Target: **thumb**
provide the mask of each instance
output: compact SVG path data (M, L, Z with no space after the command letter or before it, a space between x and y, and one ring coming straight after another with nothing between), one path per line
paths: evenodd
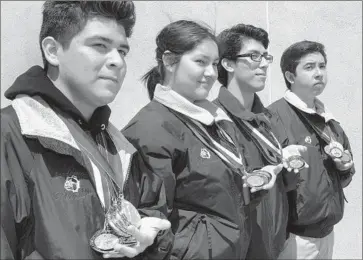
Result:
M277 165L276 165L273 171L275 174L276 176L280 171L281 173L281 171L283 168L284 167L282 163L281 163Z
M168 220L164 219L159 219L155 221L151 226L152 227L159 230L166 230L170 228L171 227L171 223Z
M307 147L302 145L296 145L297 149L300 153L303 153L307 151Z

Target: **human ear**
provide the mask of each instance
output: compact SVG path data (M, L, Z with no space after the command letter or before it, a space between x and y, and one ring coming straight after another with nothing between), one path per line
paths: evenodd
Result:
M221 64L226 71L230 72L234 72L234 69L232 65L232 61L226 58L223 58L221 62Z
M54 66L58 66L59 64L58 54L59 50L61 47L60 43L57 42L53 37L49 36L47 37L46 37L42 40L41 45L45 58L48 62L50 64Z
M174 66L177 62L177 58L176 55L171 52L167 50L167 51L164 52L162 56L163 66L164 64L165 69L171 72L172 72L174 68L173 64Z
M284 75L285 75L286 80L291 84L295 83L294 82L295 75L291 72L290 71L286 71Z

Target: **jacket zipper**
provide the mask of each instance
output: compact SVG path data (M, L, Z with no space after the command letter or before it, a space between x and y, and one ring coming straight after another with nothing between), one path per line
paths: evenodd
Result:
M127 169L124 183L122 189L124 195L125 193L125 188L128 182L130 173L130 169L132 164L132 160L134 155L133 153L130 157L129 161L130 161Z

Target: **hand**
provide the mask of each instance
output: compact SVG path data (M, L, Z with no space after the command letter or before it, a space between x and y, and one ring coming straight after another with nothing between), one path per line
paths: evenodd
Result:
M304 155L307 151L307 147L300 145L290 145L282 149L282 153L283 157L282 161L283 165L287 170L289 172L291 172L293 169L290 167L289 166L287 162L288 158L292 156L299 156L303 157L303 153ZM304 168L309 168L309 166L305 161ZM294 169L295 174L299 172L299 169Z
M351 168L354 164L353 160L351 160L348 162L344 163L341 159L337 158L333 159L333 160L337 169L341 171L345 171ZM349 154L350 158L352 158L352 157L349 151L347 150L343 151L348 154Z
M268 190L272 188L274 186L276 179L277 174L282 170L283 166L282 164L277 164L279 165L269 165L262 168L261 170L269 172L271 174L271 178L269 182L263 186L258 188L254 187L251 188L250 191L252 193L256 192L260 190ZM243 185L243 186L246 190L247 185L245 182ZM246 179L246 176L243 176L242 179Z
M116 244L113 251L109 253L103 255L104 258L116 258L125 257L132 258L143 252L147 247L153 244L154 240L157 235L159 231L168 229L171 227L171 223L167 220L153 217L145 217L140 220L140 224L139 228L132 225L127 228L128 232L136 238L137 242L135 246L131 247L124 245L120 244Z

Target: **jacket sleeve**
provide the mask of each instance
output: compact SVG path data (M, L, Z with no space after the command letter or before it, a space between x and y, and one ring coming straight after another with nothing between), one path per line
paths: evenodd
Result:
M155 217L163 219L167 219L168 209L167 207L165 187L163 179L159 175L154 174L150 166L145 161L141 153L137 151L133 156L131 170L131 175L133 180L133 184L127 185L129 194L134 194L137 189L137 200L134 204L137 206L139 212L142 217ZM171 252L172 244L173 246L174 235L171 229L168 230L160 231L155 239L154 243L141 254L138 258L145 259L168 259Z
M30 154L27 147L19 147L25 144L21 136L10 132L13 127L9 125L2 115L1 118L1 211L1 259L22 259L32 251L28 246L31 242L27 235L31 228L29 219L30 213L30 197L28 191L26 179L24 173L28 170L24 168L23 159L33 159L27 158Z
M139 161L138 165L144 165L144 172L139 182L140 195L141 193L139 208L141 213L145 215L160 214L160 218L166 218L170 219L173 207L176 182L174 171L173 159L177 152L175 138L161 127L154 126L151 124L146 127L141 124L135 123L128 126L122 131L126 138L134 145L137 150ZM171 229L160 233L156 239L155 244L147 249L144 254L147 259L168 259L171 253L174 239L174 235Z
M271 122L271 129L273 133L274 134L281 145L282 148L284 148L291 144L294 144L295 137L294 139L291 134L287 131L277 111L273 111L269 110L269 111L272 115ZM283 168L280 174L282 175L283 181L285 188L286 192L296 189L299 179L299 173L289 172L284 168Z

